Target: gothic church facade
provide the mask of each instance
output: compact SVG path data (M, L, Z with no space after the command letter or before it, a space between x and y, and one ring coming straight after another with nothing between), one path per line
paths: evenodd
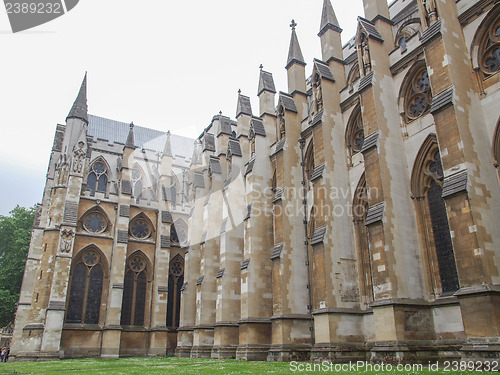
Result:
M259 109L254 113L248 96L238 93L236 119L217 114L196 141L91 116L87 114L85 81L65 124L57 128L44 197L36 220L17 314L12 353L18 358L97 356L163 355L174 347L177 356L289 361L295 359L422 361L439 358L497 358L500 351L500 231L496 230L500 216L500 121L500 45L500 4L493 0L397 0L388 5L386 0L364 0L365 17L359 17L357 34L342 47L340 27L329 0L324 0L319 34L322 57L311 62L311 75L307 75L294 20L287 63L288 89L277 93L271 73L260 68L258 86Z

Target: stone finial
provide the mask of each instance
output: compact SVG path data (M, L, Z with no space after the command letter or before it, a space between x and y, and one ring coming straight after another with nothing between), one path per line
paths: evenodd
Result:
M77 118L82 120L88 123L87 92L87 72L86 72L80 88L80 90L76 99L66 119L67 120L70 118Z

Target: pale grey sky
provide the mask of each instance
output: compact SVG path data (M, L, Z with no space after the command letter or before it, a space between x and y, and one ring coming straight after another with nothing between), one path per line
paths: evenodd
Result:
M318 34L323 0L199 0L183 1L81 0L77 6L67 14L51 22L21 33L12 35L4 7L0 6L0 44L2 48L2 60L0 72L0 121L2 142L0 149L0 214L6 214L17 204L29 206L41 200L42 192L56 124L63 122L76 96L85 71L88 71L88 104L90 113L100 116L166 131L195 138L219 111L234 118L238 88L251 98L254 111L257 115L258 66L262 63L265 69L273 73L278 90L287 91L285 67L290 37L290 22L293 17L298 24L297 33L304 57L308 65L305 70L310 73L312 58L321 58ZM362 0L331 0L343 31L342 37L344 43L355 34L357 15L363 16Z

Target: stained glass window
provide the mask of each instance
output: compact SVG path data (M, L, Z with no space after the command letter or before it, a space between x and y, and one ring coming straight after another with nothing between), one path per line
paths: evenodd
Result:
M136 326L144 326L146 299L147 285L146 262L141 255L136 255L128 261L128 270L125 276L122 303L121 320L121 324L127 326L133 325Z
M95 211L86 215L83 220L83 226L86 231L94 233L101 233L105 231L107 227L107 222L105 218L100 212L95 212Z
M132 236L138 239L145 239L149 237L151 232L151 230L149 226L147 221L144 219L139 218L139 219L134 220L131 224L130 229Z
M84 322L86 324L98 324L100 314L101 302L104 274L100 263L100 257L96 251L89 250L84 253L79 262L74 269L71 280L71 286L69 296L68 310L66 316L66 322L80 324Z
M89 174L87 178L87 191L88 189L93 196L96 191L105 193L107 189L108 176L107 175L107 169L105 165L102 161L96 161L91 167Z
M480 44L479 53L479 61L482 72L487 76L494 74L500 71L500 15L498 15L488 28L484 34L483 39Z
M416 119L430 110L432 99L429 76L425 67L418 70L410 82L405 99L405 113L408 121Z

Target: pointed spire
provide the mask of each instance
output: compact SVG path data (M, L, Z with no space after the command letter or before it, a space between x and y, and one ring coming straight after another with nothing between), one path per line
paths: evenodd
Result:
M87 74L86 72L78 95L66 119L67 120L70 118L76 118L80 119L84 121L88 124L87 101Z
M127 138L125 146L128 147L132 148L136 148L135 144L134 135L134 126L133 121L130 125L129 133Z
M259 83L258 90L258 94L256 95L260 95L263 91L267 91L272 93L276 93L276 90L272 74L263 70L263 66L261 64L260 69Z
M342 32L337 19L330 0L324 0L321 20L320 31L318 35L320 37L329 29L331 29L338 32Z
M191 160L191 165L203 164L201 162L201 151L200 153L201 147L201 141L198 139L197 138L194 142L194 146L193 153Z
M286 70L290 67L295 63L301 64L301 65L305 66L306 64L303 57L295 29L298 24L293 19L290 27L292 28L292 32L287 63Z
M249 97L241 94L241 90L239 90L238 93L238 98L236 116L237 117L243 114L250 116L252 116L252 111L250 99Z
M170 131L167 131L167 136L166 141L163 152L163 156L167 156L171 157L173 156L172 153L171 139L171 135Z

